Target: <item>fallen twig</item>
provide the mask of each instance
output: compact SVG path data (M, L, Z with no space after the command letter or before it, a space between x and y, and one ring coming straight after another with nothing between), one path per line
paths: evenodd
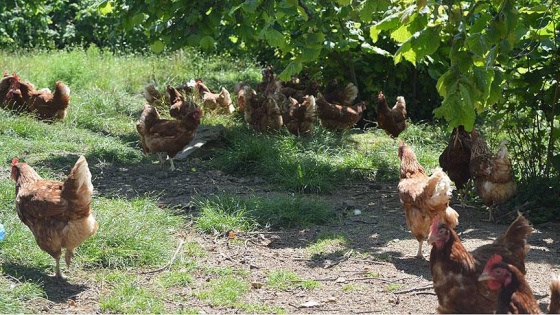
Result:
M421 291L431 289L433 289L433 285L431 284L427 285L418 287L397 291L392 292L395 294L400 294L412 292L417 291Z
M185 240L181 239L179 244L172 257L168 263L162 267L157 269L143 272L139 273L142 274L150 274L159 272L163 271L167 269L172 265L178 254L184 243L184 241Z

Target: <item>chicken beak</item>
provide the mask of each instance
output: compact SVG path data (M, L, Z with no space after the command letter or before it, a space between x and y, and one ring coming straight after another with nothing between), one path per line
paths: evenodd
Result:
M479 282L482 281L493 280L493 278L489 273L485 272L484 272L479 276L478 280Z

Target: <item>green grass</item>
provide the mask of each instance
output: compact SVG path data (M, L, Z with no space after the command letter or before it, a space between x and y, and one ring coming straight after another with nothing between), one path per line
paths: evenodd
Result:
M346 236L341 234L326 233L322 233L317 237L317 241L305 248L312 258L317 258L320 256L325 256L335 254L333 255L342 256L349 242Z
M142 283L143 279L138 276L114 272L106 275L102 280L105 286L110 287L110 292L101 295L100 302L100 308L102 312L113 313L164 313L164 295L150 287L147 287Z
M200 299L214 306L233 306L240 305L243 296L250 288L249 284L246 280L234 275L225 275L218 278L212 279L206 284L203 287L196 295Z
M195 225L199 230L208 233L218 232L224 233L230 230L239 231L253 231L258 228L269 227L304 227L314 224L323 224L331 221L334 215L333 210L326 202L316 198L300 195L290 194L288 195L272 195L268 197L257 196L245 197L222 195L217 195L210 199L199 198L195 199L195 205L201 210Z
M317 281L311 280L307 280L303 278L295 273L291 271L283 270L279 269L277 270L273 270L268 273L267 284L267 288L274 289L284 291L292 289L298 288L309 289L307 290L318 288L321 284Z

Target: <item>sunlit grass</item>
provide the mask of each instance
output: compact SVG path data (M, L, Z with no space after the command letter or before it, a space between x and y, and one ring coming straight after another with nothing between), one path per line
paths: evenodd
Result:
M195 224L198 229L207 233L224 233L230 230L239 231L252 231L258 228L271 227L275 228L282 227L308 226L314 224L325 224L333 219L333 207L320 198L307 197L293 194L285 195L271 194L268 198L261 196L242 197L225 195L217 195L210 199L196 198L195 203L201 210Z
M245 280L233 275L226 275L218 278L212 279L204 285L200 292L195 295L202 300L214 306L234 306L241 302L243 296L249 289L249 283Z
M318 239L313 243L306 248L306 252L307 251L311 257L324 256L324 255L333 254L342 255L344 250L346 249L349 241L345 235L339 234L327 233L323 233L318 235Z
M121 273L109 273L102 280L104 283L104 287L108 288L106 293L102 294L100 300L100 308L102 312L117 313L163 313L165 309L163 297L161 292L150 290L150 287L144 286L140 277L133 275L129 275Z
M298 275L295 272L284 270L277 269L279 270L273 270L268 273L267 283L266 284L268 288L273 289L284 291L297 288L312 289L318 288L321 284L317 281L311 280L307 280Z

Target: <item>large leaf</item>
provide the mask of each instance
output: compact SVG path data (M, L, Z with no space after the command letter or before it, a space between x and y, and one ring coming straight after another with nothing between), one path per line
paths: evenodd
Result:
M276 47L277 47L283 50L286 45L286 42L284 37L282 33L274 29L270 28L268 29L267 29L265 33L265 37L267 41L271 46Z
M304 62L309 62L317 60L317 59L320 55L322 49L321 47L317 48L313 47L304 47L300 56L299 61Z
M400 23L399 16L399 12L396 12L386 17L377 23L371 26L370 29L370 36L373 42L375 43L378 41L378 37L382 30L390 30L401 25Z
M434 28L428 28L420 32L416 33L412 36L399 48L395 54L394 60L395 64L401 62L402 58L414 64L426 56L436 52L440 44L439 33L439 27Z
M490 48L490 45L489 45L485 35L481 33L475 33L470 36L466 39L467 49L468 47L469 51L480 57L484 57Z
M150 45L150 49L155 53L160 53L165 49L165 45L162 41L158 40L157 40Z
M297 61L291 61L286 67L279 75L280 80L288 81L290 80L292 75L300 73L302 71L303 67L302 63Z
M462 78L461 79L450 83L450 86L446 86L447 95L444 99L441 106L435 109L434 112L435 116L439 118L444 118L449 123L451 127L456 127L460 125L464 125L466 130L472 130L476 116L473 104L474 102L475 92L469 81Z
M98 8L101 14L106 15L110 14L114 9L113 2L111 1L105 1L104 3L100 4Z
M201 38L200 43L200 47L205 51L211 51L215 50L216 46L216 43L213 37L211 36L205 36Z

